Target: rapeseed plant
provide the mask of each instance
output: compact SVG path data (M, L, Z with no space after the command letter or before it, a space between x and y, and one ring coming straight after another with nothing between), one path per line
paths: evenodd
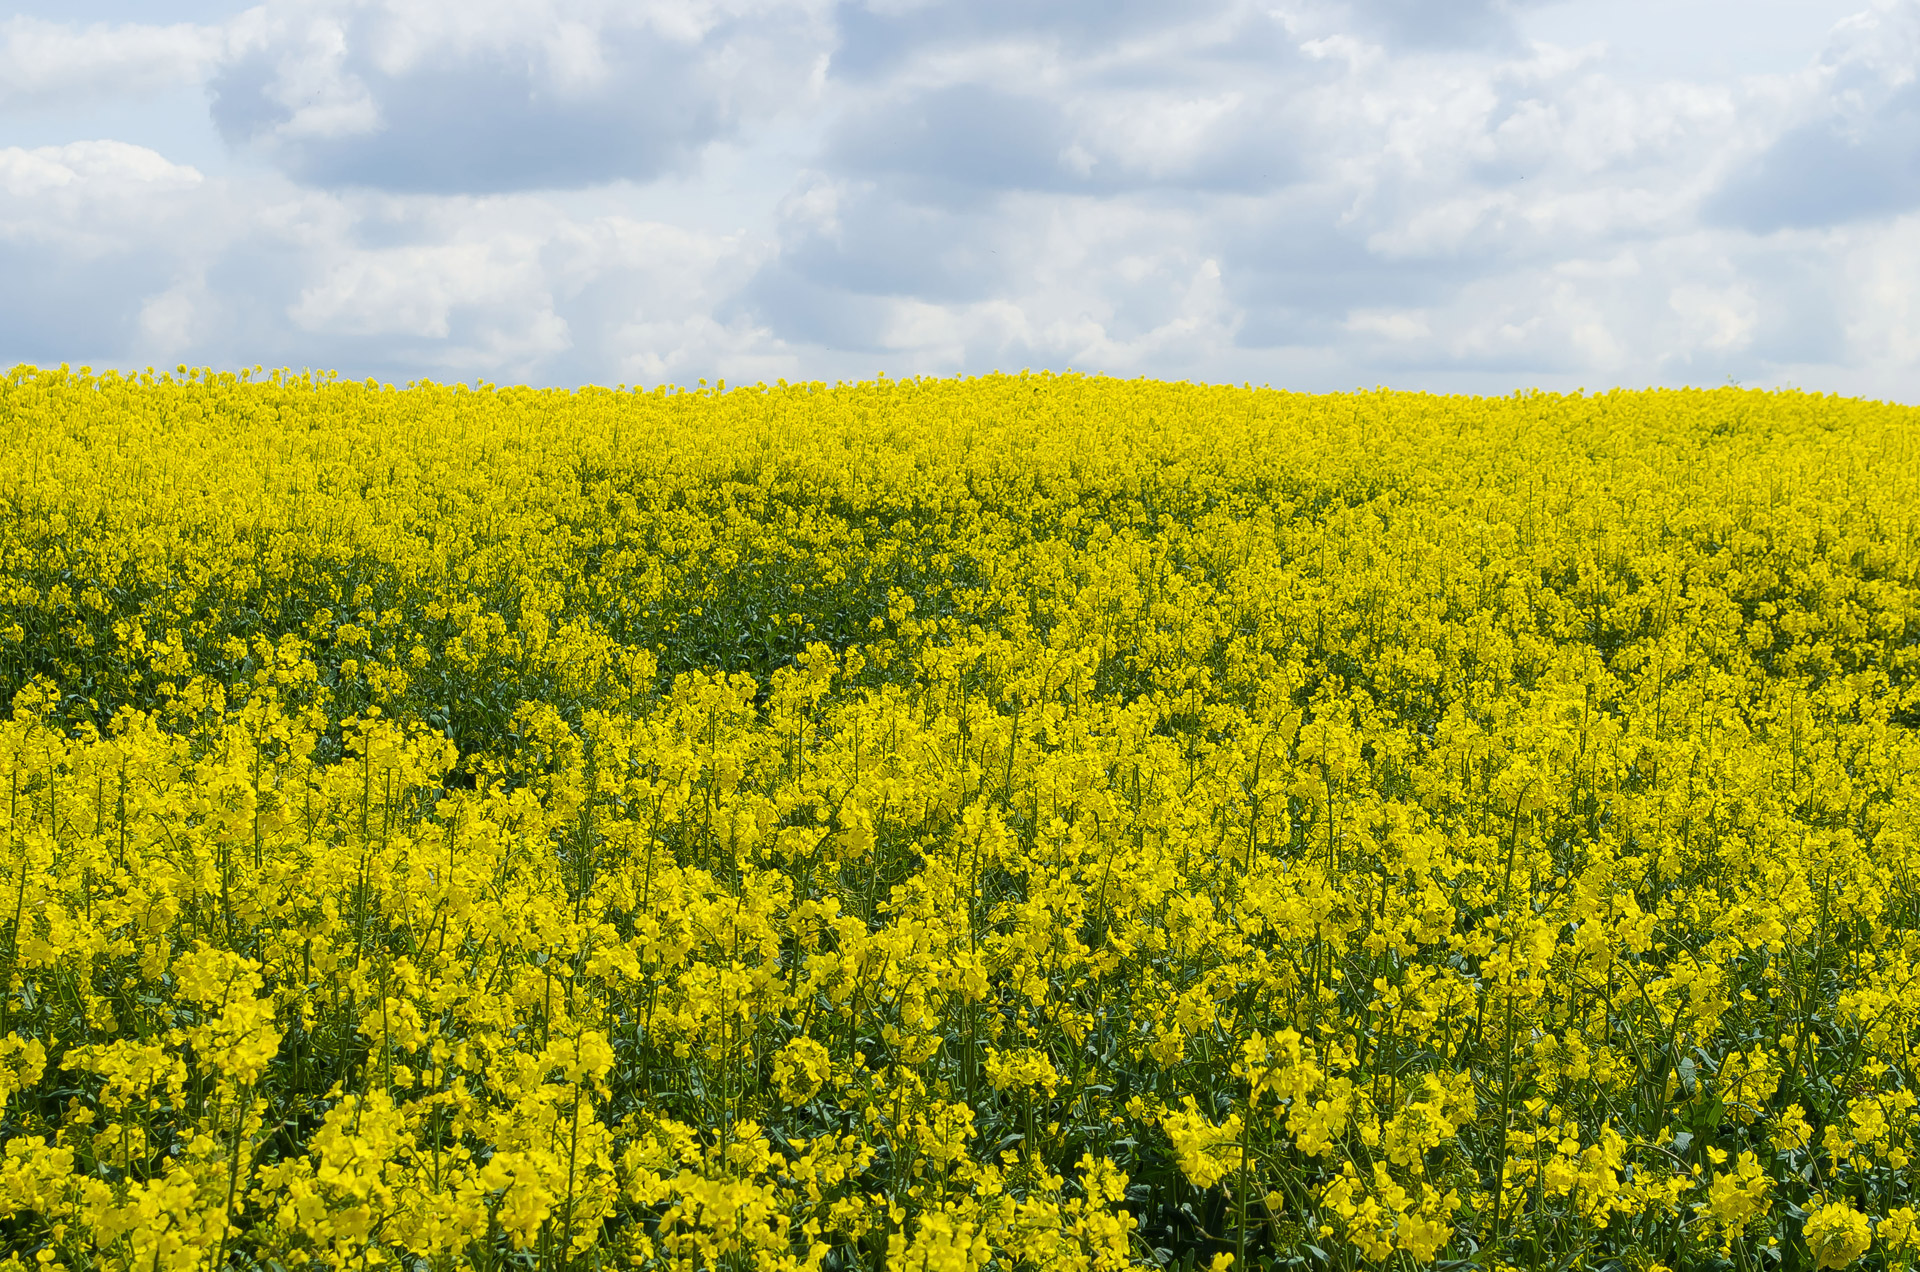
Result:
M1068 1267L1904 1268L1915 1262L1920 1000L1920 460L1908 408L1744 390L1464 399L1388 393L1319 396L1065 376L575 394L203 372L132 376L18 368L0 384L0 687L6 854L0 860L0 1255L10 1267L149 1270L296 1267L782 1269Z

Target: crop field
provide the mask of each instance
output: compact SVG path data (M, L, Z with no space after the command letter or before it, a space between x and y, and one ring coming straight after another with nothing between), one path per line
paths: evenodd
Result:
M318 375L17 370L0 382L0 816L0 1266L43 1269L984 1269L1611 1270L1911 1268L1920 1242L1920 410L1738 388L1481 399L1381 392L1327 395L1054 375L637 391L374 386Z

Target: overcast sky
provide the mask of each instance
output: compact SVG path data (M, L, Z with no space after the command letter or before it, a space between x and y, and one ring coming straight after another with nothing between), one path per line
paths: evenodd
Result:
M608 385L837 378L1051 368L1325 390L1374 385L1472 391L1738 382L1920 399L1920 0L956 0L275 0L250 8L207 0L25 0L0 18L0 363L313 367L355 377Z

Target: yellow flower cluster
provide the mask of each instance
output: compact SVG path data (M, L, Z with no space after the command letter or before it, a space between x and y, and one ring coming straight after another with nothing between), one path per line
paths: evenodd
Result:
M337 1267L726 1269L1256 1267L1912 1267L1920 1252L1920 412L1885 404L1732 390L1468 399L1379 392L1324 396L1067 376L560 393L206 372L134 376L20 368L0 382L0 771L7 850L0 865L0 1266L123 1270Z

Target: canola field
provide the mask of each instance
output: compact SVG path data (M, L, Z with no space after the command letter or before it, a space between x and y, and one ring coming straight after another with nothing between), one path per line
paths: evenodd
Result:
M1475 399L1381 392L1323 396L1051 374L641 392L388 387L293 374L105 375L19 367L0 383L0 747L7 849L0 859L0 1251L6 1267L62 1269L1233 1269L1738 1270L1912 1267L1920 1248L1920 410L1813 395L1724 390Z

